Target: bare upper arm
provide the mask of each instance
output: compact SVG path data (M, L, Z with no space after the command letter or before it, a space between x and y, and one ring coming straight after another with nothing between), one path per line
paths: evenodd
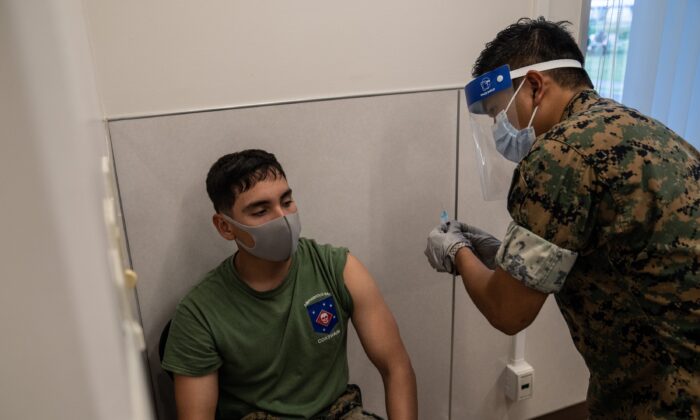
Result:
M383 298L380 291L371 275L358 259L349 253L343 275L347 287L353 299L353 307L352 322L357 332L364 349L373 364L384 374L392 362L410 363L399 333L398 327L394 318Z
M491 288L493 293L497 295L496 300L500 304L492 322L496 328L507 334L515 334L528 326L533 322L547 298L548 294L536 290L525 285L505 271L497 267L493 273L489 288Z
M206 375L197 377L178 375L174 375L175 397L178 415L178 420L213 420L215 416L218 398L218 372L216 371Z

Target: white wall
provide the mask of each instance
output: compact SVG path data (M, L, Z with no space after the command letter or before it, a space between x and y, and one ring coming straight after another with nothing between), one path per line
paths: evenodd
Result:
M220 0L192 1L153 0L93 0L85 2L95 57L98 85L109 118L314 98L322 98L381 92L463 86L468 79L473 61L486 43L501 29L519 17L544 14L555 20L571 20L577 32L582 0L491 0L487 2L474 0L359 0L346 2L322 0L282 1L242 1Z
M0 1L0 129L2 133L0 145L0 264L3 270L0 297L0 419L147 419L151 417L142 364L136 351L127 352L129 338L124 335L115 285L110 267L102 205L105 194L101 169L101 157L106 154L106 134L96 93L81 3L77 0L38 1ZM141 380L131 384L128 371L140 364L140 370L131 371Z

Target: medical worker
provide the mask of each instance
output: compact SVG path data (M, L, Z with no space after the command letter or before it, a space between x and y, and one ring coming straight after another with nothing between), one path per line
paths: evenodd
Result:
M445 222L431 231L425 253L436 270L460 275L473 302L493 326L509 335L523 330L534 320L549 294L553 294L568 326L574 342L590 370L588 401L591 418L699 418L700 406L700 154L681 137L656 120L597 94L584 68L582 52L563 24L524 18L500 32L481 53L473 68L474 80L465 87L474 137L479 146L496 148L503 158L516 163L506 201L512 220L502 241L469 224L469 220Z

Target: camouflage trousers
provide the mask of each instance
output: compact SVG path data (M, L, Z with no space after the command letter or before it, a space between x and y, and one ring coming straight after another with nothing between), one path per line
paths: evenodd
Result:
M349 384L345 393L340 396L329 408L318 414L311 417L312 420L382 420L382 418L370 413L364 411L362 407L362 400L360 388L357 385ZM241 420L283 420L284 418L261 411L246 414Z

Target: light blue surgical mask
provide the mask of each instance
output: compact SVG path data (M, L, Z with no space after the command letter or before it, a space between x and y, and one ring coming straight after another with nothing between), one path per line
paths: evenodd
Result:
M523 80L511 99L506 108L497 114L495 122L491 129L495 141L496 149L508 160L518 163L528 154L536 138L536 134L532 125L538 107L535 107L527 127L523 129L519 130L514 127L509 120L507 115L507 111L525 81Z

